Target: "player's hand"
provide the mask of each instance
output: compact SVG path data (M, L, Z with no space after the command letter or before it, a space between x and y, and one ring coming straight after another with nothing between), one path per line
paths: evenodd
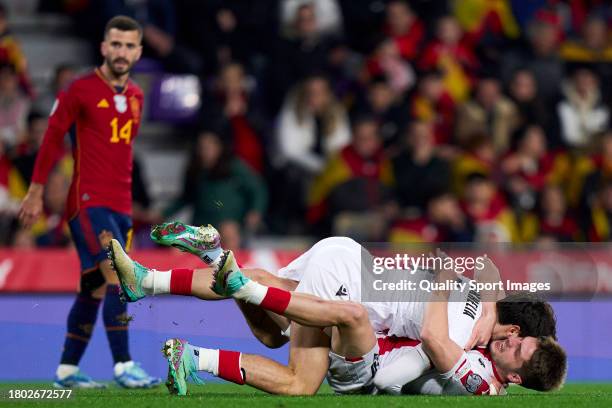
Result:
M498 395L505 395L507 394L506 389L507 385L503 384L500 383L496 378L492 378L490 381L489 386L489 392L487 395L491 396Z
M473 328L471 336L463 349L467 351L472 349L477 346L487 346L491 338L492 332L495 324L497 320L497 316L495 313L487 312L486 313L483 307L483 312Z
M26 228L30 228L37 220L41 214L43 209L43 187L39 184L32 183L23 201L19 210L19 219L22 225Z

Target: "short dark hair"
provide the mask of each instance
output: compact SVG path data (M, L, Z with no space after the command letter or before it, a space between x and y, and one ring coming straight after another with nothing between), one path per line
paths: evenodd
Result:
M143 31L142 27L137 21L130 17L123 15L117 15L109 20L105 26L104 35L105 39L111 29L116 29L122 31L138 31L140 39L142 39Z
M505 325L508 324L518 325L520 329L520 336L525 337L529 336L533 337L550 336L556 340L556 320L554 312L550 304L534 294L530 293L518 293L510 295L496 303L499 324Z
M517 371L521 377L521 385L527 388L539 391L552 391L560 388L565 380L567 371L567 355L561 346L551 337L540 337L538 340L538 346L531 358Z

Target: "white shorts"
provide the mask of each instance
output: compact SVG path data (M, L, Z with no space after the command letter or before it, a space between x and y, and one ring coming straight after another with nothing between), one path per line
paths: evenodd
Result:
M327 377L327 381L336 394L372 394L376 392L374 384L374 377L378 368L379 352L379 347L377 343L367 354L356 360L349 360L330 351L329 356L329 367Z
M278 271L278 276L300 282L294 292L311 294L327 300L349 300L359 302L361 298L361 245L349 238L341 237L332 237L320 241L285 267Z

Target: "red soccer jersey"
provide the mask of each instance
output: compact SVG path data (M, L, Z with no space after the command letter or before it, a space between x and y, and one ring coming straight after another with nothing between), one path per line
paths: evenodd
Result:
M132 144L140 124L143 102L143 94L140 88L129 80L120 93L105 78L100 71L96 70L74 81L66 91L60 93L50 114L48 127L41 147L36 160L32 182L44 184L52 168L63 151L64 136L72 125L76 123L76 138L73 142L74 173L67 203L67 219L74 217L81 208L94 207L106 207L123 214L131 214Z

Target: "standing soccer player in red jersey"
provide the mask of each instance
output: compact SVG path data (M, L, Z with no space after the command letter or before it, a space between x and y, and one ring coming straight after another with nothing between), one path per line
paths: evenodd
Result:
M79 292L68 316L67 332L60 364L57 370L54 385L58 387L70 387L97 388L102 386L80 371L78 365L92 334L100 303L104 297L103 318L114 362L114 378L119 385L129 388L148 388L159 384L161 380L150 376L131 360L128 345L128 330L127 308L119 299L117 278L110 266L105 250L111 238L119 239L129 249L131 234L131 222L132 144L140 125L144 95L140 88L129 80L129 71L141 55L142 28L135 20L124 16L116 16L107 23L100 49L105 62L98 68L74 81L65 92L60 93L50 113L48 128L37 157L31 184L20 209L20 219L26 227L31 226L42 212L44 185L50 172L64 150L64 137L71 126L77 126L71 143L74 160L74 173L66 208L71 232L81 263L81 276Z

